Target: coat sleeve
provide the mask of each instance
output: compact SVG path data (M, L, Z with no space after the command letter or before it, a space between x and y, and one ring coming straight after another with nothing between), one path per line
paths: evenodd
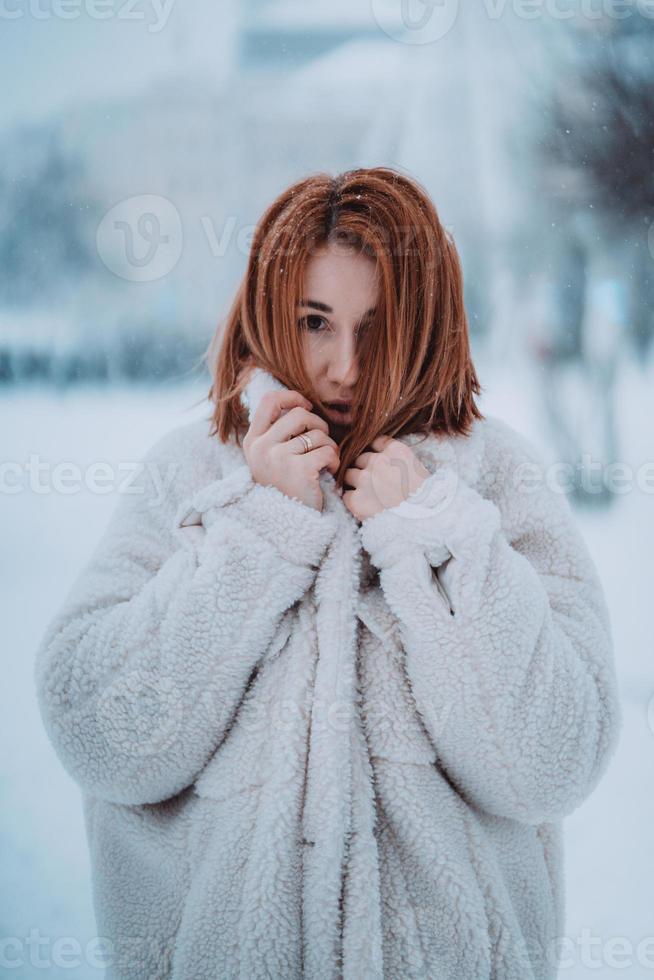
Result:
M547 486L545 467L530 443L506 424L488 425L481 473L494 472L492 500L481 495L447 466L429 475L416 499L421 503L411 511L412 499L365 520L360 529L361 541L380 571L380 584L398 625L414 700L443 770L464 798L491 814L533 824L561 819L578 807L598 784L617 745L622 722L608 609L596 570L564 494Z
M62 764L84 790L113 802L136 805L162 801L192 784L220 742L247 687L250 675L267 649L284 614L312 585L321 557L336 529L333 516L320 512L270 486L254 483L246 463L200 488L187 499L157 501L162 474L182 461L168 434L144 456L137 480L120 500L99 544L39 643L34 668L38 704L44 726Z

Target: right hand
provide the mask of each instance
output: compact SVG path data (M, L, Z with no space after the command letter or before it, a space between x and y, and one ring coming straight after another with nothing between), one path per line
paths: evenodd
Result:
M329 436L329 427L326 421L310 411L311 404L300 392L291 390L283 391L269 391L262 397L243 441L243 450L254 481L263 485L273 485L288 496L296 498L319 511L323 510L323 495L319 483L320 470L326 468L335 475L340 462L337 443ZM297 436L306 432L310 437L314 447L306 452L303 443Z

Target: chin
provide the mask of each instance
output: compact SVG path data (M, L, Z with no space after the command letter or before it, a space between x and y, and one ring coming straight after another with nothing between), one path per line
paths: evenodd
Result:
M339 444L348 435L351 430L351 425L341 425L341 424L329 421L329 435Z
M325 414L321 413L316 410L315 413L319 415L328 425L328 433L335 442L340 443L351 430L352 426L352 422L342 423L329 417Z

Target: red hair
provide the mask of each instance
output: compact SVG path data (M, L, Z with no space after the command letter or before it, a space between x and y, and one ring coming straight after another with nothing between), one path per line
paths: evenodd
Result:
M335 177L322 172L292 183L267 209L256 226L246 271L224 323L220 324L205 354L213 380L207 397L213 404L211 433L225 443L234 434L238 443L250 424L239 397L247 380L243 370L250 365L262 367L291 389L299 391L324 412L324 406L306 373L296 311L307 264L316 249L335 241L347 243L375 261L381 287L375 315L358 342L359 383L352 403L353 425L339 447L340 465L335 480L342 487L343 474L379 434L394 436L417 431L468 435L474 418L484 419L473 398L482 390L471 359L461 265L454 242L441 223L427 192L415 181L388 167L354 168Z

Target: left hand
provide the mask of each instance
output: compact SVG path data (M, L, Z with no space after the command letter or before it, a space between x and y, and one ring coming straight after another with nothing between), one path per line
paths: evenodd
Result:
M344 475L345 483L355 488L343 492L342 499L349 511L360 522L400 503L421 486L430 473L423 465L410 447L392 437L381 435L371 442L372 451L365 451L357 457L353 467L346 470Z

